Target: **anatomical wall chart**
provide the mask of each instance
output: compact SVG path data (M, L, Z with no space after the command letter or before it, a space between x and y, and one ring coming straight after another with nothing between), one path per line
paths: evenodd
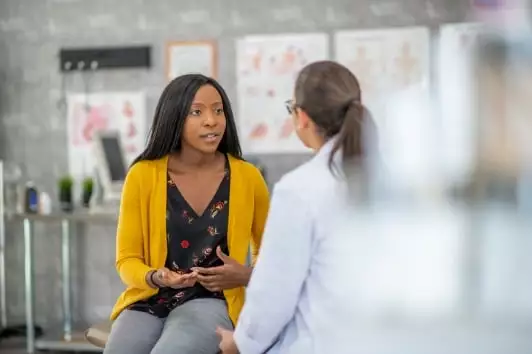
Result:
M427 181L434 181L436 154L435 134L437 133L436 116L433 109L430 86L430 38L429 29L422 27L406 27L375 30L340 31L335 34L334 49L336 60L349 68L359 80L362 93L362 103L369 109L378 129L380 154L394 180L389 183L402 185L402 188L432 188L425 185Z
M142 150L145 144L147 131L146 126L146 97L144 92L100 92L91 94L72 93L67 96L68 113L67 118L69 169L72 176L77 179L92 175L94 171L94 164L92 146L92 139L96 131L117 131L121 132L122 145L124 146L126 159L129 164Z
M238 97L237 122L244 152L249 153L283 153L306 152L310 151L299 141L295 133L292 120L285 107L285 102L293 97L293 91L295 80L299 71L306 65L312 62L328 58L328 37L324 34L298 34L294 35L281 35L245 37L237 41L237 91Z

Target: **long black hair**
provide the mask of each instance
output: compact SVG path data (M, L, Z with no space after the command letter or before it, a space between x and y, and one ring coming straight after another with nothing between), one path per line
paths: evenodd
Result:
M156 160L181 149L181 141L184 124L197 91L204 85L211 85L217 90L221 97L226 120L226 129L218 147L218 151L230 154L239 159L243 158L240 143L238 138L236 125L233 113L229 99L225 91L222 87L215 79L199 74L186 74L178 77L172 80L166 87L162 93L157 105L152 125L149 132L147 145L144 151L133 161L132 165L140 161L147 160Z
M329 159L329 167L334 173L333 162L334 156L340 149L342 153L344 169L347 163L358 160L365 157L367 144L364 140L368 129L372 133L376 133L376 128L370 113L362 103L362 96L358 79L344 65L331 61L319 61L307 65L299 74L295 86L295 92L296 106L305 111L316 125L325 139L336 137ZM371 138L375 139L376 135L370 134Z

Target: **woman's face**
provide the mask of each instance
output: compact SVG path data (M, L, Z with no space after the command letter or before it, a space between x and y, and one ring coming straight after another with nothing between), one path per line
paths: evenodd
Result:
M183 132L182 142L184 146L188 146L203 153L213 153L217 150L226 128L226 120L221 96L217 90L211 85L203 85L197 92L195 96L188 115L185 121Z
M303 144L307 147L309 147L309 123L306 114L298 107L295 98L291 102L291 106L289 110L291 113L294 129L298 137Z

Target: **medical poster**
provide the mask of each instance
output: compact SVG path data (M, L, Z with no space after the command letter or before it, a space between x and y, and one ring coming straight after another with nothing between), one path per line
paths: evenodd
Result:
M244 152L248 154L255 153L296 153L309 151L299 140L295 132L292 120L285 106L286 101L292 99L295 81L298 73L302 68L311 62L328 59L328 38L326 34L295 34L293 35L278 35L245 37L237 41L237 95L238 99L237 122Z
M474 54L479 34L483 33L482 25L477 23L461 23L459 24L447 24L440 27L438 46L437 68L439 101L442 127L441 131L442 137L442 147L445 171L449 179L456 183L464 182L472 171L475 146L475 112L474 107L475 103L474 86Z
M437 145L434 136L437 125L432 107L430 85L430 34L428 29L423 27L405 27L374 30L364 30L342 31L335 33L334 50L336 60L350 69L359 80L362 93L362 102L369 110L377 126L379 139L379 151L393 179L389 182L400 188L433 188L425 185L428 181L432 181L438 170L433 167L437 159Z
M125 150L126 159L129 164L142 150L145 144L147 132L146 123L146 97L144 92L100 92L87 94L79 93L71 93L67 95L67 107L68 157L70 174L77 179L92 175L94 171L94 165L92 145L92 138L97 131L121 131L122 144Z
M386 102L386 97L414 87L424 90L429 90L430 60L430 38L428 29L420 27L409 27L405 28L393 28L380 30L340 31L335 34L334 46L335 60L348 67L359 79L363 95L363 102L372 112L377 113L382 107L382 102ZM376 117L382 116L376 113Z

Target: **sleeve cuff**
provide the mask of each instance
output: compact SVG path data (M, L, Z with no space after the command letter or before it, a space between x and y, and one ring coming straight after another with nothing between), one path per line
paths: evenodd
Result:
M239 330L237 325L237 328L234 333L233 337L239 352L243 354L259 354L263 353L262 348L259 343L248 337L246 335L244 330Z

